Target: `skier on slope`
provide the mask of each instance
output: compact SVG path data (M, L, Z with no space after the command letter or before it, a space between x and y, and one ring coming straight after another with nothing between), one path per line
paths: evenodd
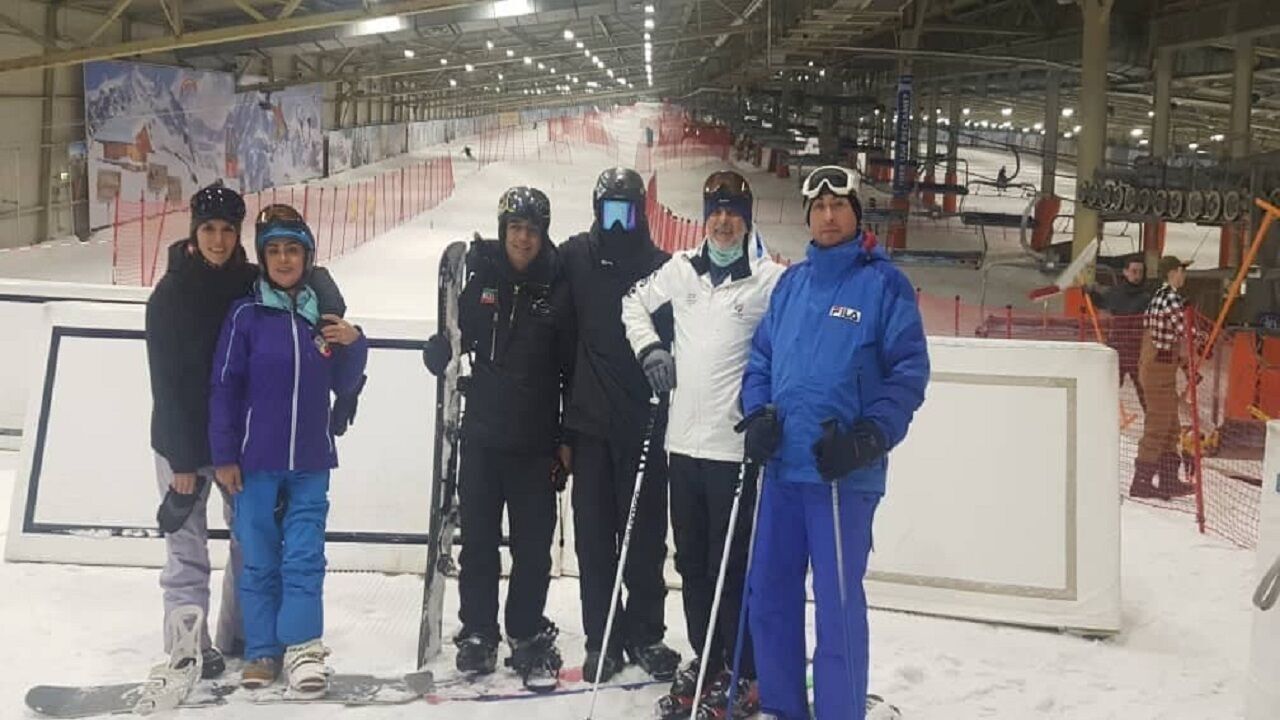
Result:
M236 509L233 531L241 543L244 560L240 591L246 644L241 684L250 689L271 685L283 666L291 691L302 697L319 697L327 690L322 599L325 562L324 551L330 472L337 464L331 421L331 393L350 397L361 385L369 347L361 331L335 314L321 314L318 293L310 286L315 260L315 239L309 227L291 208L274 206L257 218L255 243L262 270L251 295L231 304L219 338L211 380L209 440L218 483L235 497ZM277 508L283 500L283 518L277 519Z
M733 429L742 418L740 407L741 379L754 329L768 307L770 294L783 269L771 259L752 221L753 196L748 182L736 172L715 172L704 182L703 203L708 235L700 248L680 253L632 289L621 306L628 339L656 393L671 391L671 416L665 444L669 455L671 517L676 547L676 566L683 579L683 599L687 629L696 656L676 674L669 694L659 700L659 717L689 717L700 694L697 688L701 656L709 627L713 638L707 663L707 709L723 718L742 595L758 466L750 463L742 474L744 485L717 617L712 623L712 606L736 487L743 462L743 439ZM742 675L732 717L746 717L758 711L753 660L747 637ZM649 314L668 303L674 311L675 337L674 357L660 342Z
M925 338L913 288L871 236L859 230L861 212L852 171L828 165L814 170L801 186L812 239L805 260L784 272L754 337L742 388L748 457L766 465L747 603L757 660L762 711L786 720L810 718L806 689L805 626L805 574L812 561L818 637L814 660L816 717L826 720L862 720L865 710L869 650L866 602L862 583L871 542L873 514L884 491L888 452L904 438L913 414L923 401L929 370Z
M473 359L462 429L463 443L459 489L464 542L460 557L460 633L455 637L457 670L470 675L486 675L495 671L499 637L498 595L501 566L499 551L504 504L510 521L510 549L513 561L505 606L505 625L512 654L508 661L531 691L546 692L556 688L562 661L555 644L558 628L544 616L551 569L551 549L557 514L556 493L562 489L573 459L560 434L561 397L570 382L576 339L569 289L562 276L558 252L549 237L550 203L543 191L526 187L512 187L499 198L498 241L475 241L467 259L470 276L458 302L462 347ZM428 341L423 360L434 376L443 373L453 354L446 334L438 333Z
M640 175L631 169L609 168L599 176L593 193L594 222L591 230L567 241L559 248L577 314L578 338L573 385L565 420L573 449L575 479L572 495L583 620L587 653L583 675L589 682L596 679L619 554L650 414L651 387L625 336L621 315L621 299L634 283L664 264L670 256L653 245L645 216L645 187ZM605 681L622 669L626 656L660 681L673 678L681 656L663 643L667 512L666 454L663 445L666 423L666 394L656 410L624 577L628 595L621 607L599 680ZM657 313L658 337L668 349L672 334L671 310L666 307Z
M208 426L209 379L218 334L231 302L249 293L258 275L258 267L249 262L239 237L246 210L242 197L219 181L197 191L190 199L190 235L169 245L167 269L147 301L145 328L152 397L151 444L156 456L157 481L163 498L157 518L165 536L167 559L161 574L166 619L176 606L197 605L208 615L211 570L207 544L207 501L214 474L209 447ZM236 587L241 561L240 545L233 534L223 583L220 615L213 643L206 628L201 628L202 672L206 678L218 676L226 669L222 652L239 657L244 644ZM315 285L326 311L342 315L346 310L340 293L327 272L316 272ZM223 492L224 518L231 527L234 503ZM165 652L171 651L171 637L165 636Z

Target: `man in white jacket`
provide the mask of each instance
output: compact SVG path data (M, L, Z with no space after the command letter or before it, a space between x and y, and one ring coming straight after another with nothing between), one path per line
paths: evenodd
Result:
M716 172L707 179L703 190L707 237L698 249L683 251L634 287L623 300L622 311L627 337L656 393L672 391L666 446L669 453L670 505L676 548L676 566L683 579L683 600L688 633L696 657L677 674L669 694L659 700L659 717L688 717L700 695L712 717L725 717L731 663L740 612L757 473L754 465L743 470L743 437L733 429L742 418L739 396L753 332L768 308L770 295L784 268L772 260L761 238L751 225L753 198L748 182L735 172ZM700 659L711 620L715 589L735 491L741 476L744 483L723 592L712 634L706 688L696 689ZM750 642L745 640L742 671L732 716L754 713L758 703ZM663 348L649 316L667 302L672 304L675 328L674 356Z

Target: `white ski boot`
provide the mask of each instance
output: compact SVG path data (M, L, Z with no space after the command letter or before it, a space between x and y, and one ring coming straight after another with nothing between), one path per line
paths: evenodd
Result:
M166 621L166 633L171 649L169 662L154 666L134 707L134 714L144 715L176 709L202 675L203 667L203 656L201 645L204 623L204 612L199 606L187 605L173 609Z
M290 692L301 699L313 699L321 697L328 691L328 676L325 665L325 659L329 651L324 646L321 640L318 638L305 643L288 647L284 655L283 664Z

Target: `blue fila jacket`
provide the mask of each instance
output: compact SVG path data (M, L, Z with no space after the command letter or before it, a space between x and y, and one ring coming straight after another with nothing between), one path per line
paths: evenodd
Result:
M805 261L790 267L778 281L767 312L755 332L743 382L742 403L747 415L770 403L776 406L783 429L782 443L766 468L771 478L799 482L822 482L813 453L825 420L836 419L844 431L860 418L868 418L882 431L890 449L902 441L915 411L922 403L930 372L924 332L913 286L870 236L860 233L850 241L828 249L809 243ZM887 459L849 475L860 491L884 493Z

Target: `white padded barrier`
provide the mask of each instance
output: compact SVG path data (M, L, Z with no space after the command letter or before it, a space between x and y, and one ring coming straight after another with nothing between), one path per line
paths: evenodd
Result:
M1246 720L1273 720L1280 716L1280 687L1276 682L1276 668L1280 666L1280 605L1264 612L1255 606L1252 610L1252 631L1250 659L1246 688ZM1260 511L1259 538L1256 552L1255 581L1260 581L1274 563L1280 562L1280 421L1267 422L1267 433L1263 466Z
M886 497L877 518L868 592L873 606L982 620L1106 633L1120 630L1119 524L1116 356L1111 349L1089 344L934 338L930 342L934 377L907 440L893 455ZM32 371L44 380L30 403L6 549L7 559L154 566L163 561L163 546L153 528L157 499L149 437L150 400L140 307L59 303L45 306L45 325L31 356ZM339 442L340 467L332 482L329 557L333 569L421 572L424 560L434 415L434 381L422 368L418 347L435 328L427 321L357 318L374 344L356 423ZM565 523L554 557L567 574L576 574L571 523Z

